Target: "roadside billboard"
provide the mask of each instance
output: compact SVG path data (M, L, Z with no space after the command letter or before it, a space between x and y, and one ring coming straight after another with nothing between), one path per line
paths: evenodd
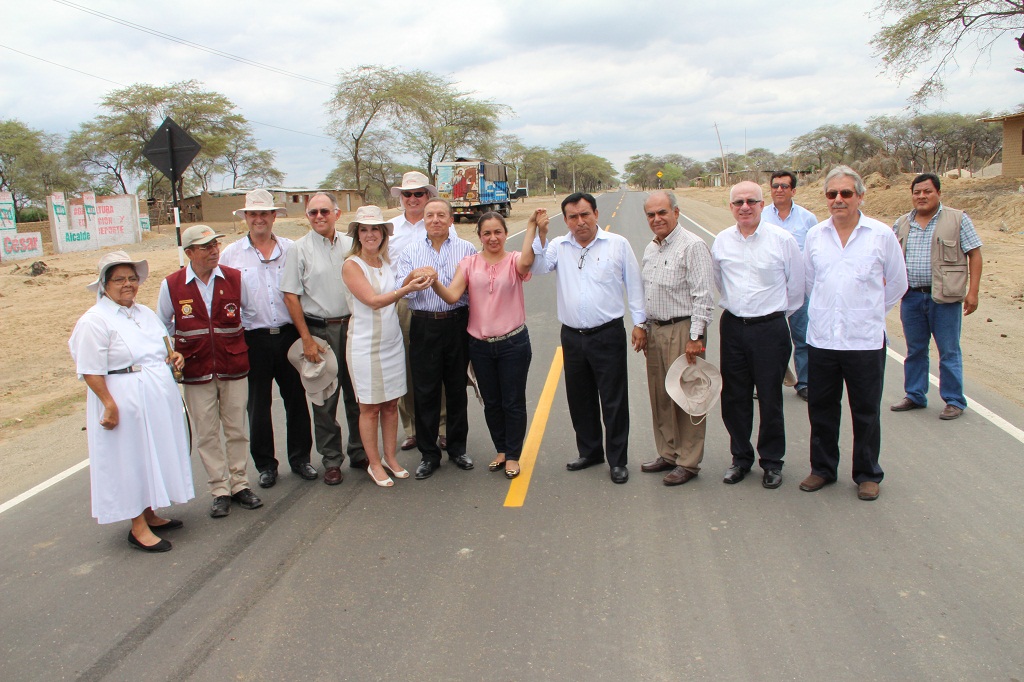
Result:
M99 248L98 236L94 231L90 232L85 223L84 216L79 226L70 219L67 202L62 192L53 192L47 199L53 249L57 253L62 253L93 250Z
M12 231L16 232L16 217L14 201L12 193L7 191L0 191L0 231Z

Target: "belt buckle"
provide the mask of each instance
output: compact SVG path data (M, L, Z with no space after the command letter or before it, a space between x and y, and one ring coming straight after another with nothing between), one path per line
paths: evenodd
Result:
M281 333L281 331L279 327L275 328L269 328L267 332L271 335L277 335Z

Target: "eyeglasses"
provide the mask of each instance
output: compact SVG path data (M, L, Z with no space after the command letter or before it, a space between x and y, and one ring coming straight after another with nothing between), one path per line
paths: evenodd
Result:
M582 253L578 261L578 269L582 269L585 263L585 260L588 253L590 247L582 248Z
M848 189L843 189L841 190L829 190L825 191L825 195L828 200L833 200L840 196L844 199L848 199L852 198L855 194L854 190Z
M402 196L406 198L415 197L420 198L426 195L428 193L424 190L419 190L415 191L401 191Z
M334 209L321 208L319 209L310 209L306 211L306 215L311 218L315 218L319 215L325 217L333 213Z
M741 207L745 204L749 206L753 206L758 204L763 203L763 199L746 198L748 199L740 199L734 200L730 202L732 206L737 207Z
M120 276L108 279L108 284L112 284L120 286L126 283L126 282L135 285L139 283L140 279L138 276Z
M205 252L209 251L213 249L219 249L219 242L215 241L204 245L194 245L190 247L199 251Z
M783 189L787 190L791 188L791 184L775 183L770 185L773 190Z

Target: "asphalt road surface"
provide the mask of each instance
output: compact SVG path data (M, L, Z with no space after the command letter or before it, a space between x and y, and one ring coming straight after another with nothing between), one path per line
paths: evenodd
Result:
M642 354L630 356L631 439L629 483L612 485L606 466L568 473L564 464L577 456L557 364L558 334L552 275L527 284L528 325L535 353L529 379L531 461L513 484L485 468L493 455L480 408L472 403L469 449L477 468L466 473L447 463L428 481L403 480L387 491L374 486L365 473L346 469L345 484L333 488L283 472L276 488L259 492L266 506L251 512L235 506L227 519L210 519L203 469L193 457L198 499L170 511L186 528L167 535L175 549L166 555L145 555L127 545L128 523L99 527L90 517L88 469L82 471L0 515L1 680L1024 680L1024 560L1020 488L1012 473L1021 456L1022 443L973 408L955 422L939 422L935 387L930 409L900 415L883 411L882 496L874 503L859 502L849 475L849 422L845 421L840 483L809 495L796 486L809 471L806 404L785 388L788 453L782 488L766 491L755 474L733 487L720 482L730 455L717 407L709 418L706 454L699 479L668 489L655 474L641 474L639 464L654 455ZM643 193L613 193L599 197L600 224L628 237L639 256L651 235L642 214ZM967 395L1021 428L1022 410L968 382ZM732 222L727 211L683 201L683 212L714 233ZM886 367L885 405L902 398L902 367L891 359ZM717 364L717 314L708 355ZM275 404L280 453L284 436L279 404ZM413 452L399 456L409 470L419 459ZM551 234L565 230L556 218Z

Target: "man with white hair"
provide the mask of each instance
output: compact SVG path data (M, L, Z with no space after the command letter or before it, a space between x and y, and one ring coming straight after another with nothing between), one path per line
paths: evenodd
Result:
M278 473L271 408L273 383L277 383L286 415L286 450L291 471L306 480L315 480L319 475L310 462L312 439L309 412L305 393L297 370L287 359L288 349L299 337L280 290L281 279L292 240L276 235L273 230L276 217L286 217L285 208L274 206L274 197L269 191L260 188L247 193L245 206L233 212L243 216L248 228L248 235L227 246L221 254L221 264L241 270L242 283L252 304L251 309L243 309L242 320L249 358L248 396L249 442L250 454L258 472L260 488L269 488L275 485Z
M745 180L733 186L730 193L730 206L737 223L718 234L711 248L715 281L720 294L719 304L724 310L720 323L720 369L723 381L721 401L723 421L729 434L732 463L722 479L726 484L741 482L753 465L755 449L750 440L753 424L753 392L756 387L759 406L759 430L756 450L763 473L762 486L773 490L781 485L786 443L782 398L782 386L792 347L787 317L802 306L804 299L804 273L799 247L794 237L784 229L761 219L764 202L761 186Z

